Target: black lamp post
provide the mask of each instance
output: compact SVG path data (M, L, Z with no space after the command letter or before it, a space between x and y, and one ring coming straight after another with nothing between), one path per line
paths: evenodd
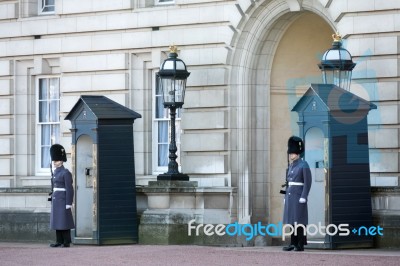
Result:
M352 71L356 64L352 60L352 56L346 49L342 48L342 40L340 35L337 33L332 35L333 39L332 47L326 51L322 57L321 62L318 66L322 72L323 78L323 82L326 84L333 84L348 91L350 90L350 87Z
M179 172L176 160L178 156L176 155L177 149L175 137L175 125L176 109L181 108L184 103L184 99L186 86L187 77L191 74L187 71L185 63L182 60L177 58L177 46L171 46L169 56L162 64L158 73L156 74L158 82L158 86L160 86L162 92L164 108L170 108L171 126L171 137L169 147L169 155L168 172L157 176L157 180L167 180L174 181L172 180L189 181L189 176Z

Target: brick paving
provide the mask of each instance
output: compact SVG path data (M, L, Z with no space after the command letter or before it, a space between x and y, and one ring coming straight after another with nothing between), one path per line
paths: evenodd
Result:
M5 266L24 265L35 266L58 265L160 265L286 265L374 265L400 265L400 250L371 249L343 250L318 250L308 249L303 252L283 252L280 247L230 247L159 245L127 245L105 246L73 245L69 248L50 248L46 243L12 243L0 242L0 265Z

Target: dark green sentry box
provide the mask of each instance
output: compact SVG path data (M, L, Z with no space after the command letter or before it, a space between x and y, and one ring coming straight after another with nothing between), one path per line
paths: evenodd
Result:
M99 245L116 244L129 244L138 242L138 228L135 181L133 126L134 120L141 117L141 115L103 96L81 96L65 119L71 121L72 143L72 169L75 187L75 223L76 227L72 234L74 244L95 244Z
M378 235L372 226L372 217L371 198L367 115L371 109L376 109L375 105L357 96L350 92L331 84L313 84L291 110L297 112L299 117L299 134L305 141L305 159L310 166L313 180L308 200L309 220L309 225L314 224L329 227L329 233L324 235L319 232L314 235L308 234L308 247L325 248L333 249L338 248L351 248L372 247L374 234ZM316 229L312 229L313 234Z

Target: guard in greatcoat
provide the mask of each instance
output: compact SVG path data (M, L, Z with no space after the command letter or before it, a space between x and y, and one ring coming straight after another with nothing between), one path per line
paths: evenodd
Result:
M288 148L287 152L289 157L290 162L286 179L288 185L286 191L284 202L284 208L283 223L292 225L294 230L291 236L291 242L289 246L283 247L284 252L293 250L298 251L303 251L306 244L306 230L304 230L308 223L308 215L307 200L311 185L312 180L311 173L308 163L304 160L301 157L304 152L304 143L302 139L293 135L288 141Z
M66 153L64 147L59 144L55 144L50 147L50 152L52 163L55 169L51 179L52 188L51 203L50 229L56 230L56 243L50 244L50 247L70 247L71 239L71 229L75 228L71 208L72 207L74 194L73 185L73 181L71 172L63 166L63 162L67 162Z

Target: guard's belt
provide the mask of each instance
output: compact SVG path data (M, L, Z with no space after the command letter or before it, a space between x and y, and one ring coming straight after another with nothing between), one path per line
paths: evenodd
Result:
M66 189L64 188L53 188L53 192L58 191L66 191Z
M291 186L302 186L305 184L301 182L288 182L288 185Z

